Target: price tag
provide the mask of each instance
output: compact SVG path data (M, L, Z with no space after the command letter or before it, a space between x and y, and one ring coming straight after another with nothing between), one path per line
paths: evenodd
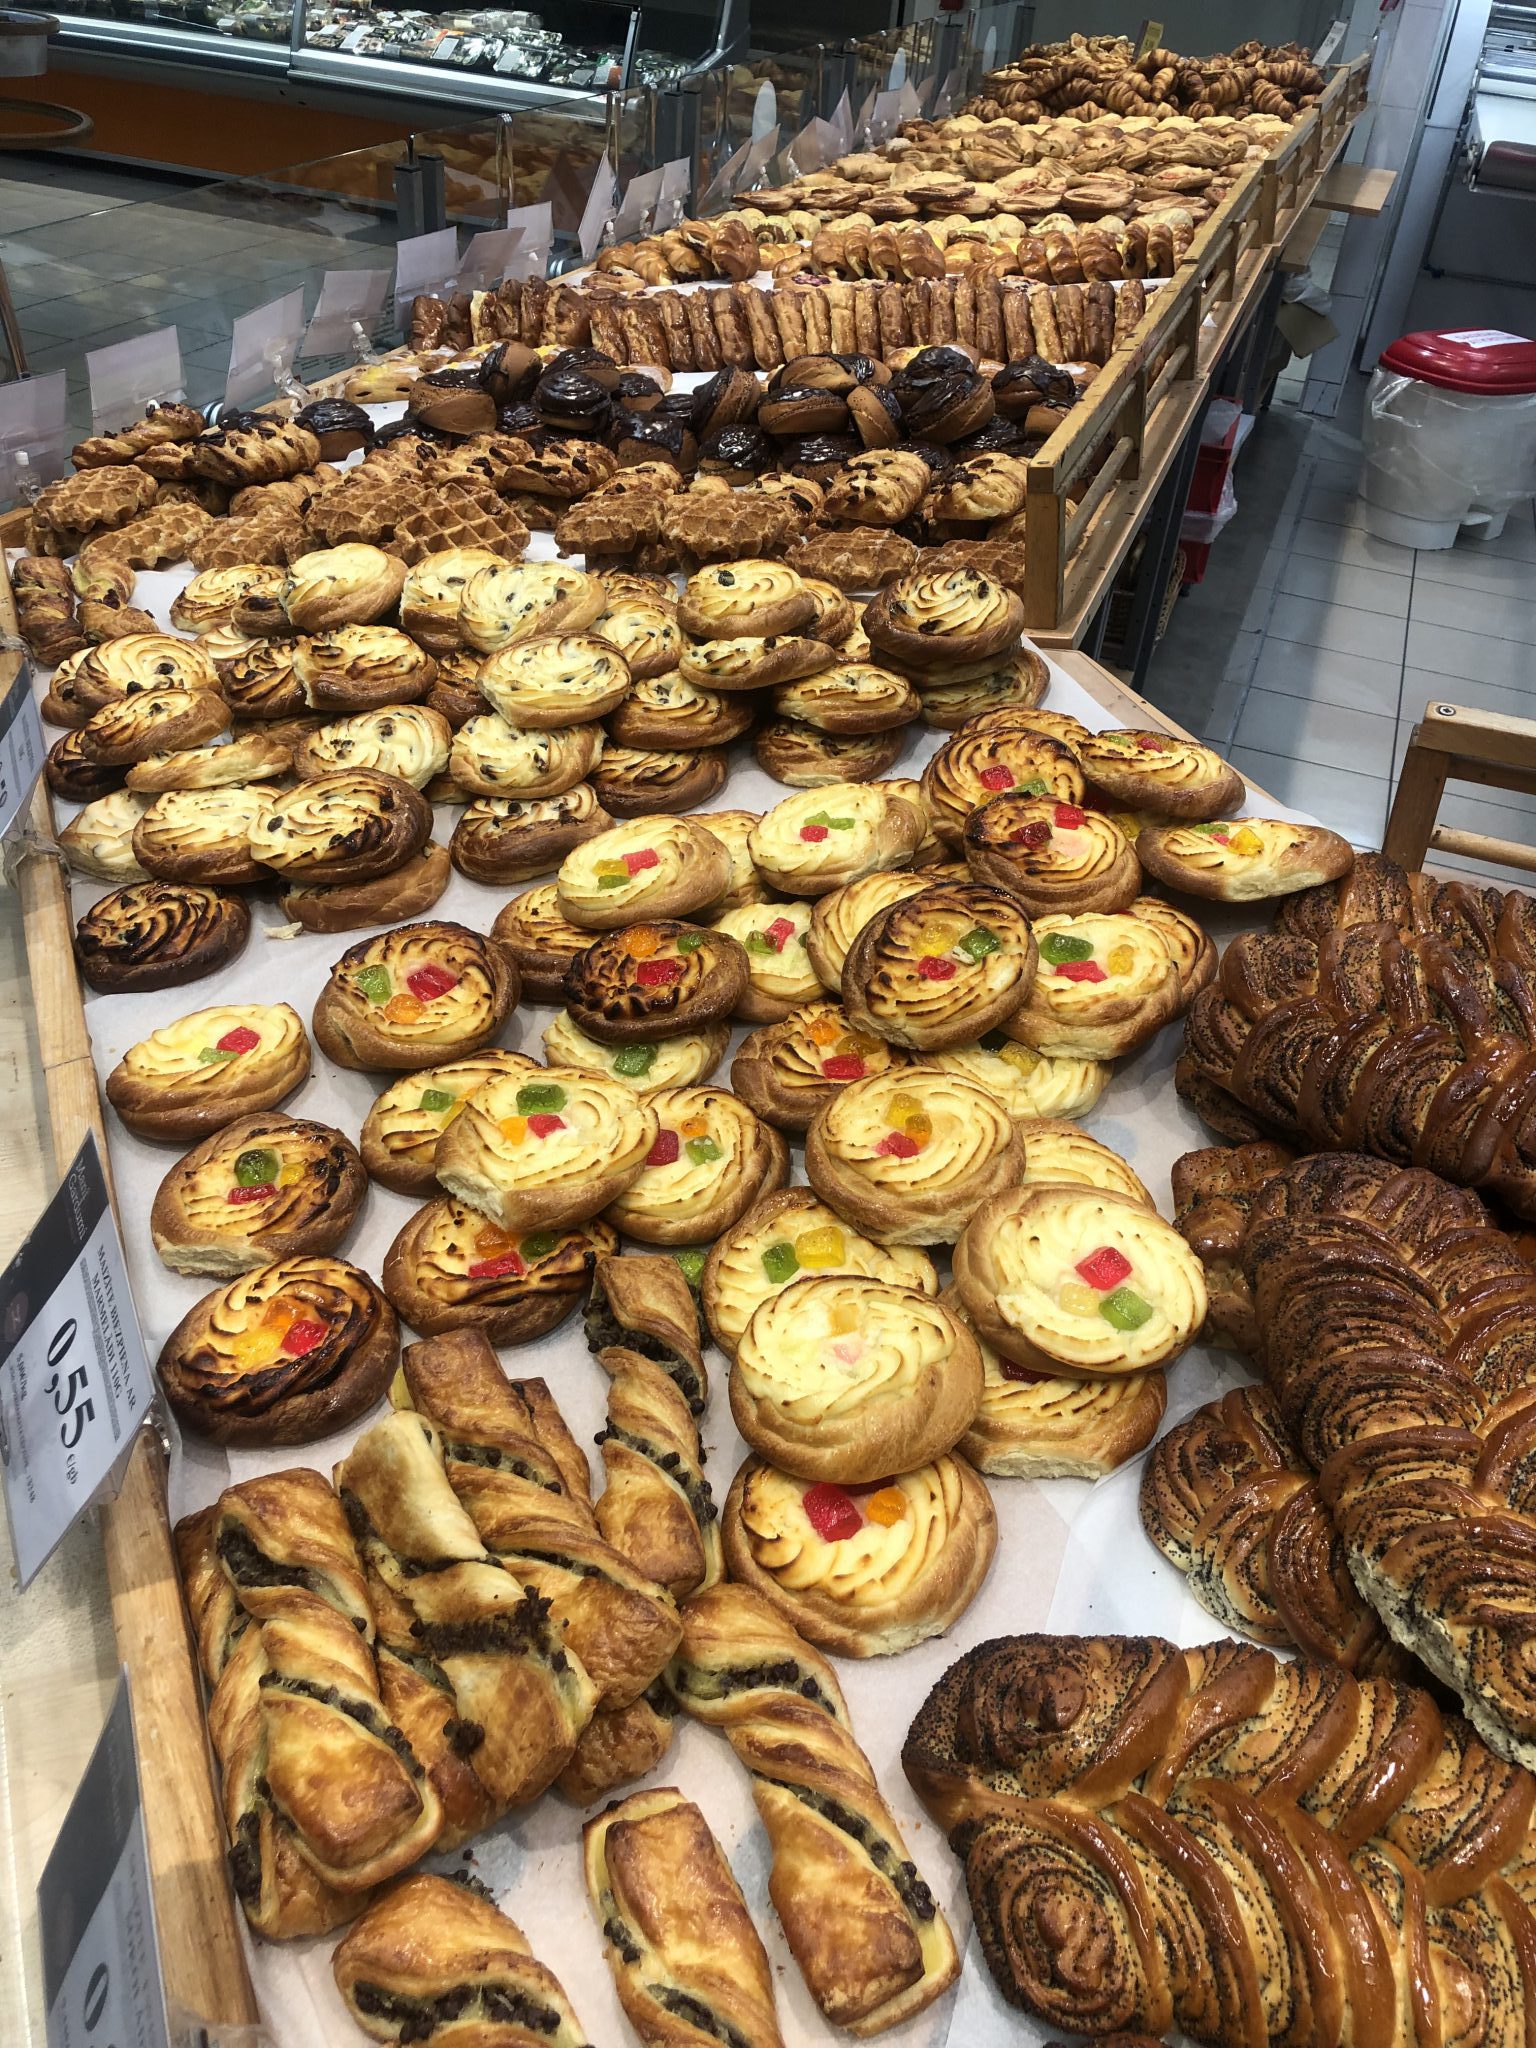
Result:
M547 274L554 231L552 202L544 202L508 211L507 228L519 230L520 237L508 265L507 276L515 279L542 278Z
M117 431L141 419L151 401L181 400L185 389L176 328L167 327L86 354L94 432Z
M24 1588L94 1498L150 1408L154 1386L126 1277L124 1256L94 1136L88 1134L56 1194L0 1279L0 1457L18 1578Z
M771 80L764 80L759 87L754 100L750 139L755 144L777 130L778 123L776 90Z
M62 475L66 466L67 424L67 377L63 370L0 384L0 498L13 500L25 497L21 480L30 477L40 486Z
M169 2048L170 2031L160 1964L127 1671L120 1676L107 1721L41 1876L37 1890L48 2048Z
M325 356L349 352L353 344L355 324L371 336L379 321L392 277L387 269L325 272L317 305L299 345L299 356Z
M508 274L516 250L523 237L522 227L512 227L482 231L472 235L459 266L457 279L460 290L470 292L494 290Z
M17 674L0 704L0 839L5 837L25 810L43 763L46 748L28 662L23 658Z
M458 265L457 230L451 226L398 241L394 293L395 315L404 324L408 324L410 303L418 294L440 291L444 280L455 276Z
M703 195L700 205L700 213L707 213L729 201L737 189L752 146L749 142L743 145L727 158Z
M840 152L846 154L853 148L854 124L849 94L845 87L831 118L838 135Z
M1343 41L1349 26L1347 17L1339 17L1333 21L1327 33L1315 51L1312 62L1321 69L1330 62Z
M1164 33L1164 26L1163 22L1146 19L1143 24L1136 50L1134 62L1139 63L1153 51L1161 46Z
M578 242L583 258L590 262L596 254L602 239L604 228L613 211L617 188L616 174L609 158L605 155L599 159L585 203L578 230Z
M246 405L275 387L292 364L305 328L304 292L302 287L237 317L233 322L230 361L224 397L228 406Z
M766 168L778 149L780 130L776 122L770 131L750 144L737 180L736 191L750 191L767 182L765 176Z
M614 240L624 241L645 230L651 214L659 199L664 172L661 166L632 178L626 187L614 219Z
M691 181L691 160L684 157L670 161L662 167L662 178L654 214L655 232L663 232L676 226L685 216Z

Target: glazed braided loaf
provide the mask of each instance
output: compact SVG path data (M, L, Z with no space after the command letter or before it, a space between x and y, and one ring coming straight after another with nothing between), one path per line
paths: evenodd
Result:
M1353 2043L1359 2048L1429 2048L1430 2043L1526 2048L1526 2010L1536 1999L1536 1855L1530 1832L1536 1780L1487 1751L1463 1721L1444 1718L1426 1692L1380 1677L1359 1682L1340 1670L1226 1642L1186 1651L1155 1638L1018 1636L979 1645L944 1674L915 1719L902 1755L908 1778L962 1856L982 1949L1005 1997L1054 2025L1096 2035L1173 2029L1226 2048Z
M1536 1217L1536 897L1405 874L1383 856L1365 855L1345 881L1302 893L1281 910L1274 935L1243 934L1228 949L1215 985L1191 1008L1176 1078L1181 1094L1221 1135L1240 1142L1269 1131L1323 1148L1367 1151L1497 1195L1519 1216Z

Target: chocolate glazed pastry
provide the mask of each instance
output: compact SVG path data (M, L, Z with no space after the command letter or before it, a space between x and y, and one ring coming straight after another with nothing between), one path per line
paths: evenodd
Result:
M295 424L307 429L319 442L322 461L336 462L355 452L371 448L374 438L374 425L371 416L360 406L339 398L316 400L295 414Z
M83 978L93 987L108 993L178 986L218 970L243 950L250 931L250 914L242 897L212 888L152 881L127 885L101 898L78 920L74 951Z

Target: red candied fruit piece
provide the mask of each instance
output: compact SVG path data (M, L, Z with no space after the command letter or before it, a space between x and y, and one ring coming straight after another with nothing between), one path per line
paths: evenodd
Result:
M216 1042L216 1049L220 1051L241 1054L256 1048L260 1042L259 1033L246 1026L240 1026L232 1029Z
M916 1157L921 1148L918 1142L904 1132L891 1131L885 1135L875 1149L878 1153L902 1159Z
M522 1277L527 1270L525 1263L516 1251L510 1250L490 1258L473 1263L468 1269L469 1277L479 1279L497 1279L505 1277Z
M458 983L459 977L438 965L429 963L411 972L407 977L407 988L420 1000L427 1003L452 990Z
M826 840L829 835L829 828L823 825L807 824L801 827L799 836L802 841L813 843L819 843Z
M642 986L666 986L679 979L683 972L681 962L672 958L650 958L637 963L636 981Z
M1110 1292L1128 1277L1133 1270L1131 1262L1114 1246L1103 1246L1076 1263L1075 1271L1090 1286L1101 1292Z
M678 1132L664 1128L659 1131L646 1160L647 1166L661 1166L673 1163L678 1159L680 1151L680 1137Z
M1081 807L1073 804L1057 803L1054 814L1054 823L1062 829L1080 829L1085 821L1085 813Z
M543 1139L566 1127L563 1118L557 1114L548 1112L528 1114L526 1120L528 1131L538 1138Z
M312 1318L302 1318L291 1324L283 1338L281 1348L284 1353L295 1357L305 1355L324 1342L328 1334L327 1327L323 1322Z
M622 857L625 867L630 875L659 866L659 856L654 849L646 848L639 851L626 853Z
M840 1081L850 1081L863 1078L866 1072L866 1062L859 1055L835 1055L822 1062L822 1071L825 1078Z
M1014 785L1015 779L1013 772L1005 765L993 765L981 770L979 776L980 783L989 790L998 791L1008 789Z
M999 1364L1002 1375L1005 1379L1025 1384L1033 1384L1045 1381L1056 1376L1020 1365L1008 1359L1000 1359Z
M857 1534L863 1525L864 1518L856 1503L842 1487L828 1483L820 1483L809 1488L802 1497L802 1506L814 1529L825 1542L836 1542Z
M954 977L958 971L957 962L942 956L923 956L918 963L918 971L920 978L932 981L946 981Z
M276 1192L276 1184L271 1182L254 1185L236 1186L227 1191L226 1198L227 1203L240 1204L268 1199Z
M1033 820L1011 835L1012 843L1032 849L1042 846L1048 842L1051 836L1051 826L1042 820Z
M794 924L789 920L781 917L776 919L765 928L764 935L773 944L775 951L782 952L784 946L794 932Z
M1055 967L1051 971L1070 981L1092 983L1102 982L1107 978L1105 970L1098 962L1091 960L1068 961Z
M1138 736L1135 743L1139 751L1151 753L1160 753L1166 750L1163 742L1155 737L1143 734Z

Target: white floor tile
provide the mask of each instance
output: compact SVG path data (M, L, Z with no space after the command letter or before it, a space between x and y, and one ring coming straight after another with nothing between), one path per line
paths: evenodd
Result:
M1268 639L1253 674L1254 685L1271 692L1395 718L1399 707L1401 672L1397 663L1374 660L1292 642Z
M1415 552L1383 540L1357 527L1348 527L1303 517L1297 524L1290 543L1292 554L1326 559L1353 566L1386 571L1407 579L1414 574Z
M1536 564L1522 556L1497 556L1479 553L1467 548L1414 551L1414 585L1444 584L1465 591L1484 592L1518 599L1527 597L1536 587Z
M1279 594L1270 618L1269 631L1274 639L1292 641L1385 662L1400 663L1403 657L1405 626L1403 619L1331 604L1305 597Z
M1515 559L1536 562L1536 530L1527 511L1517 508L1509 517L1504 530L1498 537L1485 541L1477 541L1461 538L1453 552L1459 558Z
M1357 492L1350 488L1314 483L1307 488L1301 502L1302 517L1307 520L1360 529L1364 527L1364 510Z
M1406 664L1442 674L1447 693L1454 701L1455 691L1449 679L1456 678L1489 683L1506 690L1529 691L1534 677L1531 650L1517 641L1411 620L1407 629Z
M1235 746L1229 758L1251 780L1281 802L1303 812L1349 838L1355 846L1375 848L1380 844L1390 787L1387 781L1339 768L1294 760L1283 755Z
M1522 643L1529 647L1536 640L1536 602L1508 595L1465 588L1454 583L1414 579L1410 616L1416 621Z
M1346 766L1356 772L1385 779L1391 771L1396 724L1392 717L1347 709L1331 703L1282 695L1255 686L1249 691L1235 734L1235 744L1325 766Z
M1368 612L1378 613L1399 619L1407 617L1412 578L1371 567L1352 566L1336 560L1298 554L1292 556L1280 574L1277 586L1281 592Z

